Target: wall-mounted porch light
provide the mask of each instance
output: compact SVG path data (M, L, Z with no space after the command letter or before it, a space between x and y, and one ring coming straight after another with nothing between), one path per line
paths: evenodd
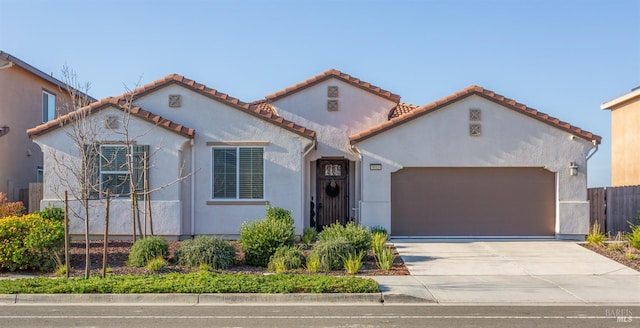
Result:
M570 162L569 167L570 175L573 176L577 176L578 172L578 165L574 162Z

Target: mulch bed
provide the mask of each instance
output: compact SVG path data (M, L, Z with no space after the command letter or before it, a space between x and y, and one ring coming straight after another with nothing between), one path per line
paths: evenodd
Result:
M640 250L631 247L625 244L623 250L613 250L607 247L606 245L602 246L594 244L580 244L584 247L624 265L635 270L640 271ZM636 255L638 257L634 260L625 258L625 254L629 252Z
M108 248L107 275L147 274L182 273L197 271L199 269L176 264L174 255L179 245L178 241L168 241L170 255L168 259L169 265L159 272L152 272L146 269L129 266L126 263L133 241L109 241ZM409 272L395 248L392 248L396 257L392 268L388 271L379 270L372 254L368 254L363 261L363 265L357 276L390 275L409 275ZM72 242L70 250L70 277L83 277L85 270L85 242ZM267 272L266 268L244 265L242 252L237 242L231 242L237 250L236 265L226 270L217 271L223 273L243 273L258 274ZM103 241L90 241L90 261L91 275L101 275L103 259ZM55 273L48 273L28 271L14 272L0 271L0 276L5 276L16 273L25 274L31 274L43 276L55 276ZM347 275L345 270L316 273L318 274L341 275ZM295 272L307 274L306 270L302 269Z

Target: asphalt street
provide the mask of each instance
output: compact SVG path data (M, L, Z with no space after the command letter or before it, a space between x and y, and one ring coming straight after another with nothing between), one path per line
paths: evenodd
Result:
M280 306L258 305L210 306L143 306L137 305L125 306L103 305L8 305L0 307L0 327L151 327L155 328L172 327L187 327L191 328L208 327L373 327L559 327L579 327L583 328L598 327L637 327L640 322L640 307L610 305L606 306L480 306L406 305L398 306L292 305Z

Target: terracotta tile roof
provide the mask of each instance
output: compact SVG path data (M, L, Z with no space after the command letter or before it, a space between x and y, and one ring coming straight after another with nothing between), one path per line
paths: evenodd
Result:
M320 74L280 91L274 93L265 97L270 102L272 102L285 97L321 82L331 78L336 78L369 92L395 102L400 102L400 96L366 82L334 69L330 69Z
M394 118L396 118L409 113L415 109L419 107L419 106L411 104L401 102L395 107L390 111L388 119L390 120Z
M415 109L403 115L393 118L366 131L350 136L350 143L354 144L414 119L433 112L472 95L477 95L498 104L557 128L566 131L586 140L601 143L601 137L590 132L571 125L556 118L508 98L491 91L478 86L473 85L449 96Z
M177 74L172 74L160 79L152 82L116 98L107 98L81 109L93 111L97 109L102 109L98 106L105 106L104 102L109 102L113 101L119 104L126 99L133 93L135 98L143 96L170 84L176 84L192 90L209 98L223 103L232 107L276 125L307 138L311 139L315 139L316 133L313 131L282 118L275 114L273 109L269 110L262 103L246 103L213 89ZM179 126L185 128L173 122L169 123L159 116L139 108L140 113L139 117L146 119L169 128ZM37 135L61 125L64 121L64 115L58 119L46 123L30 130L29 135Z
M74 116L78 115L82 112L88 112L91 114L110 107L115 107L125 111L127 108L127 102L124 97L118 98L110 97L91 104L78 110L62 116L56 119L27 130L27 133L30 137L40 135L63 126L73 121ZM143 119L151 123L192 139L195 134L195 130L176 123L136 106L131 106L131 114L136 117Z
M172 74L150 83L139 88L134 91L136 98L152 92L169 84L176 84L199 93L209 98L223 103L240 110L302 136L311 139L315 139L316 132L294 123L276 115L273 108L267 108L260 102L247 103L199 83L193 80L188 79L178 74Z

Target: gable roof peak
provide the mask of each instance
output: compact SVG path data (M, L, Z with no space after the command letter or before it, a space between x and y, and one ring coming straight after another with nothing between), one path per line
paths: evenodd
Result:
M445 107L470 96L475 95L483 98L520 113L554 127L570 133L588 141L594 141L598 144L600 144L602 137L587 131L532 108L477 85L472 85L453 94L417 108L399 112L400 115L394 116L390 116L389 120L367 130L350 136L350 143L354 144L364 140L402 124Z
M396 103L400 102L400 96L391 92L354 77L339 70L332 68L285 89L266 96L265 99L270 102L276 101L283 98L315 85L330 78L335 78L378 96L387 99Z

